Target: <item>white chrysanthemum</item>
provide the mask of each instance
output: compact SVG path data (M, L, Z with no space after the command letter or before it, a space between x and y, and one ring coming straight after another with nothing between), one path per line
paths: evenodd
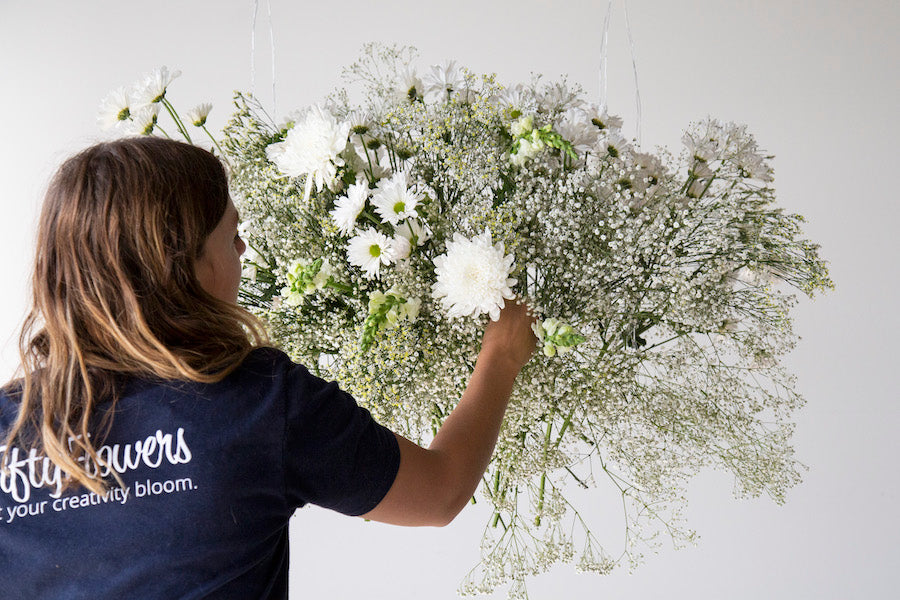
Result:
M600 130L592 123L590 118L586 112L579 108L569 108L562 116L561 121L554 126L554 130L571 143L577 153L583 154L589 151L599 140Z
M212 104L208 103L204 103L195 107L187 112L186 115L187 120L197 127L205 125L208 116L212 108Z
M391 242L392 251L396 260L402 260L408 258L410 254L412 246L411 245L410 240L398 232L395 232Z
M423 199L423 194L416 192L408 187L406 175L404 172L397 172L389 179L380 181L372 199L372 203L383 222L395 225L405 219L413 218L417 215L416 210L417 205Z
M109 129L127 120L131 117L132 102L130 93L123 86L110 92L101 102L100 111L98 115L98 122L103 129Z
M140 135L151 135L156 125L160 108L159 104L150 104L141 107L134 115L132 119L132 123L131 132Z
M724 153L727 135L719 123L713 119L699 124L682 135L682 141L692 156L700 161L709 162L721 159Z
M606 154L614 158L620 158L624 159L629 156L630 150L628 142L620 135L614 132L610 132L601 143L601 147L605 150Z
M418 77L414 68L407 66L401 74L396 92L396 95L399 100L405 100L409 102L413 102L424 97L424 86L421 78Z
M487 313L493 320L497 320L505 300L516 297L510 287L516 284L516 280L508 277L514 267L514 255L505 255L502 242L491 245L491 234L489 230L470 240L459 234L454 234L453 240L447 243L446 253L434 259L436 280L432 287L432 296L440 301L450 317L476 316Z
M170 72L166 66L162 66L146 75L142 83L137 86L136 99L136 104L151 104L160 102L165 96L168 85L176 78L181 75L181 71L177 70Z
M364 110L359 109L351 111L347 116L346 120L350 127L350 131L356 135L363 135L369 133L372 129L374 124L370 114Z
M368 228L349 240L347 253L350 264L362 268L367 279L379 277L381 265L391 265L394 261L394 252L391 239L373 229Z
M395 225L395 238L398 235L407 239L412 246L414 242L416 246L421 246L431 238L431 231L417 219L409 219Z
M306 175L311 177L317 190L332 185L336 175L336 169L345 163L339 155L345 148L350 128L350 123L338 123L334 116L319 106L313 106L306 113L289 131L285 140L267 147L266 152L268 159L276 165L281 173L293 177Z
M466 86L465 78L462 72L453 60L443 62L441 65L433 65L430 70L422 79L425 90L425 100L429 103L437 103L447 101L451 95L455 92L463 91Z
M598 129L602 131L606 131L611 130L616 131L620 130L623 124L622 118L617 116L608 114L606 108L601 109L596 105L591 105L587 114L592 124Z
M333 221L343 235L348 235L355 228L356 220L363 209L368 198L368 185L364 183L357 183L349 186L347 190L347 195L339 198L335 201L335 207L330 213Z

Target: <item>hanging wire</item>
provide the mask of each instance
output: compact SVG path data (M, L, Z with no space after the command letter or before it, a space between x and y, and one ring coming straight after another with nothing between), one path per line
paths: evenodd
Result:
M271 6L271 0L267 0L267 10L269 37L270 37L272 79L272 113L277 115L276 98L276 51ZM259 4L259 0L252 0L251 11L251 33L250 38L251 42L250 57L251 93L255 94L255 78L256 72L255 68L256 24Z
M605 17L601 42L599 76L599 109L601 113L608 108L607 103L607 93L608 79L607 74L608 52L608 35L612 12L613 0L609 0ZM636 109L636 129L635 144L639 149L641 141L641 128L642 106L639 88L635 52L635 48L628 15L628 2L623 1L625 15L626 29L631 55L634 78Z
M628 0L623 0L627 34L630 46L635 88L636 114L636 133L635 144L637 148L640 148L641 142L641 123L642 107L638 81L635 53L635 48L628 15Z

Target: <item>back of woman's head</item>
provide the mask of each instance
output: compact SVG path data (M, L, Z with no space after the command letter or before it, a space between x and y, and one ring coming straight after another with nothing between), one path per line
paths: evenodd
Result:
M95 488L77 458L85 454L97 459L90 437L99 438L90 428L96 404L115 397L115 383L123 374L215 382L237 366L254 346L265 340L257 321L237 305L220 300L203 290L194 268L207 238L224 214L229 201L227 176L217 157L195 146L153 137L127 138L93 146L66 161L51 181L40 218L33 283L33 305L20 337L23 380L19 415L6 441L39 444L47 455L80 483Z

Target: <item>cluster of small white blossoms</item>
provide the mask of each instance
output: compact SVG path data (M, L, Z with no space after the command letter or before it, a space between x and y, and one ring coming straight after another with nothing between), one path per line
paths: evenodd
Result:
M793 298L778 287L784 283L808 293L831 285L816 246L801 237L800 218L775 209L770 163L745 127L709 119L687 128L682 155L644 152L622 134L622 120L586 100L578 87L540 82L504 87L491 76L475 76L451 61L417 72L405 50L371 47L347 73L366 85L363 102L353 103L345 91L274 126L242 95L223 142L233 166L232 195L252 227L249 242L256 252L254 281L246 281L241 297L270 323L273 337L299 359L334 377L380 420L411 438L426 441L455 405L477 356L483 327L511 297L527 302L542 316L534 328L543 348L521 372L481 493L494 509L477 578L464 587L481 593L508 582L513 593L524 590L526 578L572 558L582 569L605 573L621 562L638 559L636 548L664 532L680 544L694 539L682 518L687 480L702 467L720 466L733 472L742 493L780 498L799 478L790 445L791 414L801 401L779 360L794 342L788 312ZM572 483L581 487L611 486L624 499L627 542L614 535L599 540L564 493Z

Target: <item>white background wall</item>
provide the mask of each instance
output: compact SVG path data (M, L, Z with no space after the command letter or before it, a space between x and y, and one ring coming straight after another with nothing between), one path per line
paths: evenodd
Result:
M624 570L604 578L579 574L566 566L531 582L531 598L885 598L897 593L900 522L895 511L900 495L898 391L892 385L898 354L898 200L896 191L900 49L900 8L896 0L800 0L790 1L635 0L629 4L643 104L643 147L676 146L686 123L708 115L749 124L763 148L776 155L776 185L782 207L807 216L806 234L821 244L838 289L814 302L802 299L795 312L796 329L803 339L788 361L809 404L796 415L795 451L810 471L781 508L766 499L739 502L731 497L731 480L722 473L703 474L691 488L688 520L702 536L698 547L652 555L633 575ZM99 138L94 120L99 99L160 64L184 71L170 88L169 98L184 110L204 100L214 102L211 125L218 130L229 111L232 90L250 88L250 1L159 1L155 2L0 0L0 239L3 244L0 378L7 379L16 365L14 338L24 311L35 216L46 181L61 158ZM338 81L339 68L352 62L363 42L379 40L418 46L423 66L451 57L477 72L497 72L503 82L516 82L537 71L553 79L566 72L595 98L604 1L483 0L298 2L271 0L276 50L277 115L321 99ZM453 598L457 582L474 562L486 514L476 505L446 529L402 530L305 508L292 521L292 598ZM610 36L609 105L626 119L625 133L634 133L634 91L621 2L616 2ZM257 93L271 106L271 62L264 0L257 25Z

